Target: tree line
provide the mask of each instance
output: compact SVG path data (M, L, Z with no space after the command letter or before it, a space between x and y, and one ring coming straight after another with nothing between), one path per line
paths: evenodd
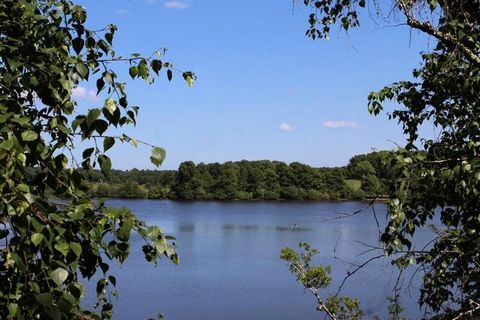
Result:
M391 178L391 169L388 163L388 156L392 153L385 151L353 156L347 166L330 168L316 168L297 162L287 163L267 160L253 161L246 160L231 162L206 164L189 161L182 162L177 170L160 171L154 170L142 170L134 169L125 171L113 170L107 177L99 171L94 173L93 181L88 186L88 192L95 197L139 198L195 200L324 200L361 199L386 194Z

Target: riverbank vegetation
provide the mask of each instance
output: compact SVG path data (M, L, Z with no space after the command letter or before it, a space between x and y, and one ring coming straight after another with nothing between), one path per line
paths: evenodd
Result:
M196 164L190 161L181 163L178 170L163 171L134 169L125 171L113 170L107 177L99 171L95 172L92 182L88 186L88 191L91 196L110 198L143 198L193 200L323 200L362 199L374 197L385 194L388 190L391 179L391 169L389 163L390 152L382 151L362 155L358 155L351 158L347 166L331 168L316 168L297 162L287 164L283 162L263 160L259 161L249 161L245 160L225 163Z

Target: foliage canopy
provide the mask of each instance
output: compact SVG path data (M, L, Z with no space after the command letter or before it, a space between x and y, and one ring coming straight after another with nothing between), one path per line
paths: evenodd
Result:
M111 161L106 153L116 142L128 142L135 146L140 142L125 135L111 136L105 134L109 128L121 128L135 123L138 107L129 104L124 82L119 81L113 67L118 62L128 63L130 76L151 82L163 70L170 81L173 75L172 64L162 61L164 52L159 51L147 58L135 53L128 57L118 56L111 46L117 27L112 24L101 30L91 30L86 27L87 14L84 8L66 0L1 0L0 5L0 240L0 319L73 319L110 318L112 314L111 296L115 294L116 278L109 273L109 260L125 261L129 253L129 241L132 231L145 240L143 251L147 260L155 264L162 255L177 264L178 259L170 238L157 227L148 227L127 209L113 209L91 201L82 187L92 176L94 168L100 168L107 176L111 167ZM72 91L82 81L95 81L98 94L106 97L102 106L83 111L72 98ZM79 303L84 294L81 278L90 278L97 273L101 274L97 286L99 315L82 308ZM165 150L152 146L151 160L158 167L165 157ZM75 160L74 149L83 147L79 139L95 146L83 149L81 160ZM191 72L184 72L183 76L190 85L195 77ZM47 193L66 200L55 202Z
M407 145L399 149L390 164L394 169L394 186L388 208L388 224L381 237L385 252L398 258L394 262L402 268L412 264L417 265L424 273L419 304L429 307L433 315L461 319L478 318L480 314L480 174L480 4L479 0L455 1L437 1L397 0L388 2L356 0L303 0L304 4L310 8L308 36L312 38L328 38L332 26L338 25L345 30L360 26L360 9L367 8L381 15L382 10L398 12L400 22L435 39L436 43L432 50L421 55L423 63L420 68L413 70L413 81L399 81L369 95L369 112L375 115L381 112L385 101L390 100L400 105L388 115L400 123L407 138ZM420 229L432 225L438 219L441 226L434 228L436 236L427 247L417 247L412 237ZM434 138L420 137L419 130L423 125L433 125L437 133Z

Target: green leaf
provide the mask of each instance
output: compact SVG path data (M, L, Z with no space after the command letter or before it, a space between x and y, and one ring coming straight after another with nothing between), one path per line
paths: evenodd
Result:
M105 120L101 119L96 119L92 125L92 126L94 129L95 130L101 135L108 129L108 124Z
M105 137L104 141L103 142L104 152L105 152L111 148L114 144L115 143L115 139L112 137Z
M129 74L133 80L138 74L138 67L136 66L131 66L129 69Z
M12 149L14 147L15 143L13 139L9 139L0 143L0 149L6 150L8 151Z
M85 116L79 116L73 121L72 122L72 128L74 132L78 127L80 125L85 121Z
M111 162L110 158L104 155L100 155L98 158L99 163L102 171L105 176L109 176L109 175L111 168Z
M0 114L0 123L4 123L8 121L12 116L12 113L7 113L5 114Z
M90 125L101 115L101 109L95 108L90 110L87 116L87 124Z
M157 167L161 166L166 156L166 152L165 149L158 147L153 147L152 150L150 159L153 164Z
M40 293L42 294L38 294L35 296L35 300L36 300L43 306L48 308L49 307L53 304L53 299L51 294L49 293Z
M33 141L37 139L38 138L38 134L35 131L31 130L26 130L21 133L22 140L25 141Z
M25 154L24 153L20 153L22 154L19 154L17 158L20 164L21 163L24 167L26 163L26 159L27 159Z
M105 85L105 80L104 82L103 78L99 78L96 83L97 89L97 95L101 92Z
M83 296L84 289L83 285L79 283L74 283L76 284L72 284L69 286L70 292L74 298L79 299Z
M39 233L35 233L31 236L31 240L34 245L37 246L42 242L44 238L43 234Z
M95 148L88 148L83 151L82 156L84 159L88 158L92 155L95 150Z
M30 119L27 117L22 117L18 116L11 119L11 121L19 124L23 127L30 127Z
M116 278L114 276L111 275L109 276L108 277L109 280L113 286L116 286Z
M106 33L105 36L105 38L110 45L112 45L113 38L113 34L111 33Z
M69 244L63 241L62 242L55 244L54 248L60 252L66 257L69 251Z
M84 40L82 38L78 37L72 40L72 46L77 55L82 51L84 44Z
M82 252L82 248L80 244L79 243L71 242L70 245L70 247L77 257L81 257L80 256Z
M76 64L77 70L82 79L86 79L88 78L89 70L87 66L85 64L81 63L78 63Z
M171 69L168 69L167 72L167 77L169 81L171 81L173 77L173 73Z
M15 316L17 315L18 305L17 303L9 303L8 306L9 315L11 316Z
M60 268L55 269L51 274L52 280L59 286L60 286L65 282L68 277L69 274L68 273L65 269L58 267Z
M139 64L138 65L138 75L144 79L147 79L149 75L149 72L147 64L145 60L141 60Z
M155 59L151 61L151 67L154 72L158 75L160 70L161 70L162 66L162 62L159 60L157 60Z
M79 211L75 211L71 212L68 212L67 215L73 220L80 220L84 218L84 213Z

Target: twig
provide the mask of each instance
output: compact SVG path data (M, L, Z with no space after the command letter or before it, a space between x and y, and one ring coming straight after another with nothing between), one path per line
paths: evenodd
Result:
M356 215L357 214L366 210L373 205L378 198L378 195L376 195L366 206L362 208L351 213L346 213L336 212L340 215L333 217L329 217L320 219L321 222L326 221L341 219L348 218Z
M347 276L344 278L335 295L337 296L340 292L347 280L349 278L354 274L364 267L369 263L377 259L384 257L384 254L380 255L378 255L373 257L369 259L363 263L357 266L354 270L350 272L350 271L347 272Z
M457 38L447 33L441 31L428 22L419 20L414 17L411 13L411 6L408 5L407 1L403 0L398 2L399 6L401 10L405 15L407 19L407 24L411 27L417 29L426 33L436 38L442 42L451 49L454 50L456 49L462 53L468 61L477 67L480 67L480 56L471 49L464 44Z
M317 289L315 287L311 287L304 285L315 297L316 298L321 310L325 311L325 313L329 316L331 320L337 320L336 316L328 309L319 294ZM297 263L291 263L291 266L296 269L301 278L305 278L305 274L303 268Z
M472 307L472 308L466 311L462 312L456 317L451 320L458 320L463 318L467 316L473 316L476 311L480 311L480 303L470 300L469 303Z

